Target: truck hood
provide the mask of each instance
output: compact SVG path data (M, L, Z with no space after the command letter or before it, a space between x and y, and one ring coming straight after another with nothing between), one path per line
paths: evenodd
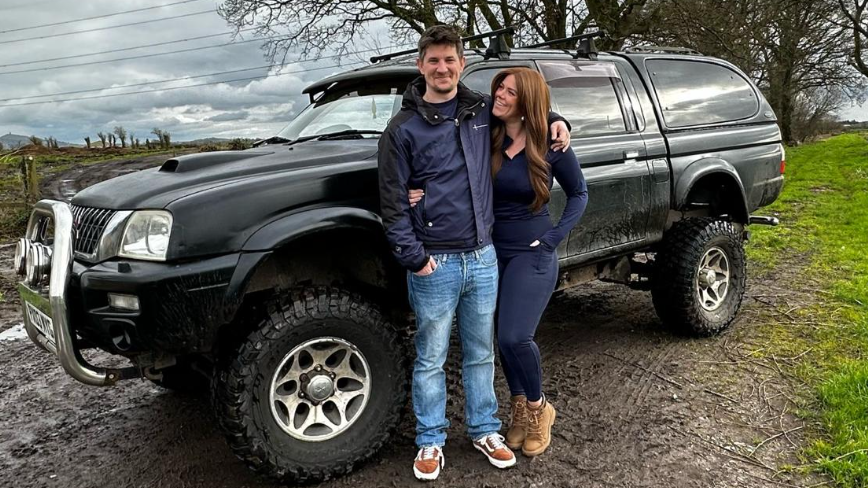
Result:
M228 151L201 153L169 159L160 167L125 175L99 183L83 190L73 197L72 203L76 205L119 210L153 209L164 208L177 199L251 178L267 178L272 174L285 175L289 172L316 167L363 161L374 156L377 151L377 139L310 141L292 145L269 145L242 151Z

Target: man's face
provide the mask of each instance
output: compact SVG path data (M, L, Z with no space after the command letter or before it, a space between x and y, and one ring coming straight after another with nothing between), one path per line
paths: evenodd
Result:
M465 66L465 58L458 55L455 45L439 45L435 44L428 47L425 51L423 59L417 59L417 66L424 77L428 89L441 94L448 94L454 91L457 87L460 76Z

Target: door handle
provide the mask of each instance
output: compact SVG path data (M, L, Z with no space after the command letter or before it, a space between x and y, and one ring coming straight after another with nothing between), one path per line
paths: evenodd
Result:
M639 157L639 151L634 151L625 150L623 153L624 159L635 159Z

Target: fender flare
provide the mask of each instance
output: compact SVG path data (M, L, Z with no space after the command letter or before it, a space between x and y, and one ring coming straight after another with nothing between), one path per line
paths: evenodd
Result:
M384 236L384 228L380 216L370 211L352 207L326 207L302 211L285 216L266 224L251 235L242 247L242 252L270 251L284 246L297 239L313 233L342 228L351 229L358 229L377 232Z
M337 229L357 229L378 233L384 236L384 230L381 218L373 212L353 207L326 207L308 210L284 216L265 225L253 233L243 245L240 257L225 294L226 318L232 319L240 306L250 281L260 266L268 260L274 250L278 249L300 238L319 232Z
M715 175L724 175L734 182L739 192L739 215L733 216L746 223L748 218L748 208L744 186L738 173L730 163L722 159L709 157L696 160L688 165L681 173L675 182L674 195L674 209L682 209L687 202L687 198L697 182L708 176Z

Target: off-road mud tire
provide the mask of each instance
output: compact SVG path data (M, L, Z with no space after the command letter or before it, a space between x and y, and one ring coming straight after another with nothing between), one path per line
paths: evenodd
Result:
M212 385L213 402L219 422L227 437L231 449L256 472L284 483L302 483L315 482L349 473L357 464L373 456L386 441L400 422L408 391L408 374L404 342L395 327L385 319L377 307L360 296L336 288L318 287L286 292L269 302L253 331L242 344L226 366L217 370ZM361 350L369 365L372 379L370 397L359 418L341 434L328 440L313 443L294 438L283 431L270 413L269 388L276 368L284 356L297 345L316 337L337 337L351 342Z
M664 323L676 332L689 335L710 336L725 330L735 318L741 305L746 285L746 263L742 236L732 223L712 218L690 218L676 222L666 235L656 258L652 292L653 304L658 315ZM702 257L713 247L717 247L725 253L730 265L730 285L724 300L716 310L708 311L703 308L697 286L697 275Z

